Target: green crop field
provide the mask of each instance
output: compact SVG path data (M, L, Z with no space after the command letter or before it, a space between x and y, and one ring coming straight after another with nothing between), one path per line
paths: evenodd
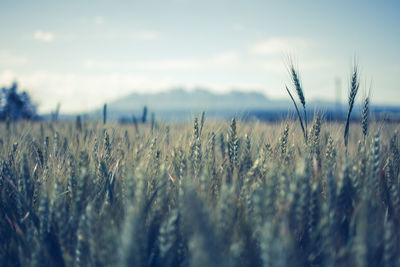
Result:
M106 122L106 106L103 123L78 119L74 122L29 121L0 123L1 174L0 179L0 262L2 266L296 266L400 266L400 178L400 149L398 136L399 124L370 120L368 114L369 98L363 102L362 120L358 123L350 123L350 115L358 88L357 69L353 74L350 86L349 110L346 122L328 123L317 114L307 119L305 101L296 71L292 68L293 83L301 104L297 109L297 121L291 119L275 124L242 121L233 119L229 122L207 120L207 115L202 113L190 123L115 124Z
M137 129L131 125L103 124L90 122L81 124L44 122L40 123L22 122L1 126L0 235L0 261L3 266L147 266L377 266L394 266L399 264L399 221L400 217L399 176L400 160L399 155L398 124L369 124L369 134L364 138L361 125L350 125L349 148L345 148L343 140L344 124L325 124L316 116L305 141L299 126L291 121L274 124L231 122L209 122L202 117L191 124L161 124L153 128L139 124Z

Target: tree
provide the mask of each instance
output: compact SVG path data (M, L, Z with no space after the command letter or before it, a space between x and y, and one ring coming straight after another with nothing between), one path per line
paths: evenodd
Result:
M18 91L18 85L15 81L9 88L5 87L2 88L0 94L0 120L5 120L8 118L12 120L27 119L34 119L37 115L37 109L36 105L32 103L31 99L28 93L24 91L20 93Z

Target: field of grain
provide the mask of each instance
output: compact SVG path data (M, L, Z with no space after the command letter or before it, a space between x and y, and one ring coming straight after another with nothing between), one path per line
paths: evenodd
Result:
M324 123L317 115L309 127L306 140L297 122L289 121L276 124L237 121L225 122L207 121L203 113L191 123L157 124L122 125L80 121L76 123L22 122L0 125L1 172L0 185L0 261L2 266L343 266L395 266L400 264L399 246L400 198L398 124L369 123L365 137L361 124L350 124L348 148L344 146L345 125Z

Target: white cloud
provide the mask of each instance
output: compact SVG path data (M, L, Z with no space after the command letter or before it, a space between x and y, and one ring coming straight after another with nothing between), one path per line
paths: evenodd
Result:
M88 69L93 70L100 70L121 69L155 71L188 70L193 70L226 67L230 67L239 64L239 56L236 52L232 51L226 51L210 57L208 58L175 59L156 60L138 61L109 61L87 60L83 62L83 66Z
M60 101L63 112L82 112L91 110L99 107L104 103L123 96L134 91L139 92L157 91L163 89L172 84L171 80L167 77L159 77L156 79L150 76L128 73L124 74L120 73L111 73L106 75L100 74L57 73L59 72L38 71L29 73L18 73L11 70L0 72L0 85L7 86L16 79L22 89L26 88L32 97L39 105L39 112L51 112Z
M297 51L306 49L312 46L313 42L310 40L301 38L289 37L283 37L285 38L278 37L270 38L260 42L253 44L250 48L250 52L254 54L265 55L277 55Z
M0 73L0 85L2 86L10 84L17 79L14 72L10 70L6 70Z
M54 40L54 34L50 32L44 32L40 30L36 30L33 35L34 39L39 41L46 42L50 42Z
M18 66L23 65L27 62L27 58L23 56L15 55L11 53L8 51L0 51L0 67L4 67L5 68L13 66Z
M176 58L157 60L124 61L104 60L94 60L90 59L83 61L83 67L88 70L95 71L114 71L118 70L133 71L188 71L211 70L226 71L234 69L236 71L256 71L261 69L272 74L278 74L287 73L287 66L284 59L275 57L270 59L260 58L245 58L235 51L226 51L208 57L200 58ZM310 71L320 69L325 69L337 66L337 61L329 59L320 59L304 58L297 64L300 71Z

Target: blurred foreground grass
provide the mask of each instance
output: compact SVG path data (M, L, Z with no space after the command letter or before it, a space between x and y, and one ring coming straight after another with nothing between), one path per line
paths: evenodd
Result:
M193 123L148 125L143 123L137 126L88 122L71 123L21 122L9 125L0 124L1 173L0 184L0 262L4 266L296 266L400 266L400 197L398 124L372 123L369 127L370 134L364 139L361 125L351 124L348 149L343 144L344 125L325 123L317 118L309 128L306 142L299 126L291 121L274 124L236 122L211 122L195 119Z

